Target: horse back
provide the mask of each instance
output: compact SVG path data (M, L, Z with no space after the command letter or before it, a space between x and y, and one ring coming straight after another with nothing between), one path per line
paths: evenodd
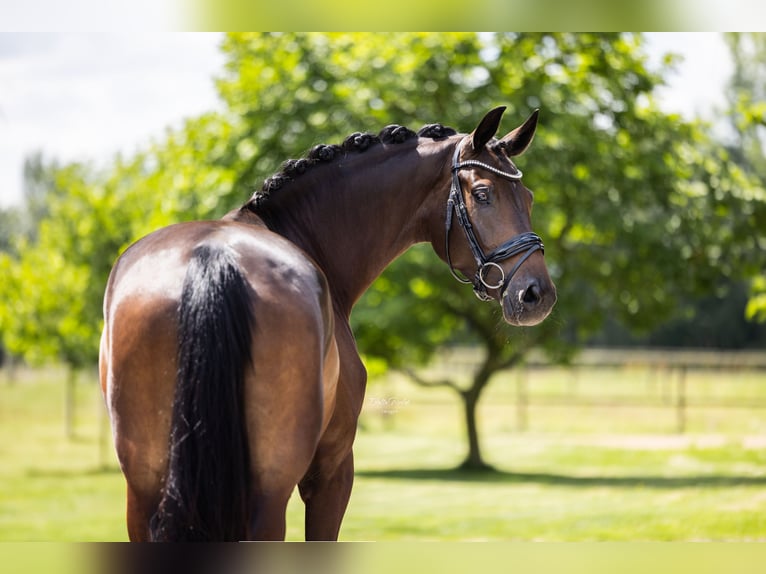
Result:
M289 307L314 319L327 344L333 332L333 315L331 298L324 274L306 254L291 242L265 228L231 221L203 221L176 224L160 229L135 242L116 261L108 280L104 300L105 336L111 340L111 328L118 320L131 327L125 331L133 344L138 343L137 335L151 335L148 331L140 332L139 327L151 328L151 333L169 338L173 337L184 278L195 250L203 245L217 246L230 252L249 283L255 307L261 309L268 307L281 309ZM141 326L133 321L147 323Z

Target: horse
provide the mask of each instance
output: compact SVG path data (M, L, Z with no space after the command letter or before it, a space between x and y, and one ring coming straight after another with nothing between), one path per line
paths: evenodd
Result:
M354 481L353 445L367 378L348 320L354 304L390 262L415 243L428 242L458 280L471 285L479 299L500 303L504 320L513 326L541 323L556 302L556 291L545 265L543 240L531 230L532 193L521 183L522 174L511 159L528 149L537 127L538 111L501 139L495 138L505 107L490 109L473 131L464 135L440 124L428 124L418 132L393 124L377 134L355 132L340 145L317 145L302 159L290 160L241 206L218 220L177 223L153 232L129 246L115 263L106 286L99 363L100 382L110 418L115 449L127 486L127 528L130 541L195 541L284 540L287 502L296 486L305 505L305 539L337 540Z

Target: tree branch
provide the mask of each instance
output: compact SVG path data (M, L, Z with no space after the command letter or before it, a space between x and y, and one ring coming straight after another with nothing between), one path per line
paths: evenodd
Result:
M426 379L417 374L413 369L404 367L396 369L412 379L417 385L429 388L446 387L451 389L460 394L463 393L459 386L450 380L446 379L443 379L432 381Z
M523 351L519 352L514 352L511 356L506 359L502 360L497 363L497 370L505 370L516 366L527 352L528 348Z
M496 329L496 324L491 328L480 321L472 310L463 308L455 305L446 300L440 302L447 311L463 319L486 341L491 341L494 332L490 329Z

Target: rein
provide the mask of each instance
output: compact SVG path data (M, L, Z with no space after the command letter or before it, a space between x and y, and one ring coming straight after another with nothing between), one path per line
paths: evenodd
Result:
M505 178L514 181L522 179L522 172L517 169L515 173L506 172L477 160L458 161L465 139L455 147L452 165L452 184L447 204L445 249L447 262L451 273L460 283L472 284L475 295L482 301L489 301L493 298L488 294L487 289L499 289L501 297L506 290L511 279L525 261L536 251L544 252L544 246L540 237L532 232L526 232L511 238L489 253L485 254L478 241L469 217L458 174L460 170L469 167L478 167ZM453 213L466 236L469 246L477 265L477 270L473 280L461 276L453 266L450 256L449 236L452 225ZM516 263L507 276L499 263L522 253L524 254ZM492 269L498 269L501 278L494 284L488 283L487 276Z

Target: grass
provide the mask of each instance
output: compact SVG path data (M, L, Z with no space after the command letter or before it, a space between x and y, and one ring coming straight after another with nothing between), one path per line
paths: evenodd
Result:
M653 541L766 541L766 409L714 406L746 399L744 405L766 400L766 379L762 373L734 372L729 373L689 372L687 433L675 434L676 415L663 384L637 369L611 370L593 369L571 372L553 369L528 372L525 379L530 392L525 431L521 432L515 400L517 374L493 382L480 404L481 437L485 457L497 470L490 474L454 470L464 455L464 440L459 404L448 390L423 390L394 377L371 384L356 443L356 482L341 533L342 540ZM13 385L0 378L0 541L66 541L125 540L124 483L106 436L98 391L93 378L83 376L77 387L76 435L70 440L64 435L64 388L62 371L25 371ZM288 508L288 540L302 540L302 506L296 493ZM564 407L563 397L578 404Z
M57 370L47 370L32 374L32 380L26 377L12 384L0 384L0 541L73 541L120 540L126 538L124 522L124 484L110 445L100 445L100 425L108 424L103 416L97 387L92 378L89 383L81 382L76 388L75 436L67 439L64 424L64 373Z

